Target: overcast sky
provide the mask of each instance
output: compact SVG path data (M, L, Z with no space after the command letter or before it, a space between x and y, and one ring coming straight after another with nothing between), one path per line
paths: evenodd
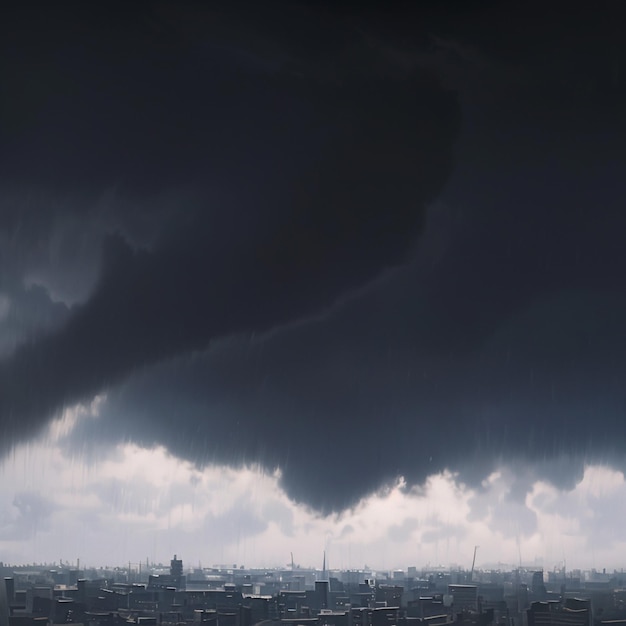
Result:
M131 10L64 3L36 11L15 10L0 27L1 67L5 89L0 120L0 546L5 562L75 559L94 564L170 558L174 551L190 563L285 564L291 551L303 565L318 565L325 548L334 567L471 564L474 545L481 545L478 561L621 568L626 559L618 509L624 493L626 428L625 149L625 54L618 1L579 9L563 3L426 2L403 4L295 3L139 3Z

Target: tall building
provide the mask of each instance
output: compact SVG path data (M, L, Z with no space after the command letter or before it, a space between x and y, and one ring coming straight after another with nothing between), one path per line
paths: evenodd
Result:
M532 578L531 587L532 596L534 601L541 600L545 600L547 596L546 588L544 583L544 579L543 570L533 572Z
M170 574L172 577L176 577L180 578L183 574L183 563L181 559L177 559L177 555L174 555L174 558L170 562Z
M0 626L9 626L9 604L7 594L6 580L0 580Z
M154 574L149 575L148 582L148 590L173 588L180 590L184 590L186 587L186 576L183 575L183 562L174 555L174 557L170 562L170 571L169 575L165 574L158 575Z

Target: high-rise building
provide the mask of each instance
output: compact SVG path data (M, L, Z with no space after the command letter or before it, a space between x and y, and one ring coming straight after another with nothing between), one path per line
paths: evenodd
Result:
M174 555L174 558L170 562L170 575L174 577L181 577L183 574L183 563L181 559L177 559L177 555Z
M2 580L0 583L0 626L9 626L9 604L7 594L7 590L6 581Z

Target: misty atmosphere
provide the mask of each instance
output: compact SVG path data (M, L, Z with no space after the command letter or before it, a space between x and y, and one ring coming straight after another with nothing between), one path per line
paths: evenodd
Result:
M104 626L124 622L212 622L212 626L249 626L263 620L332 626L384 626L415 619L444 625L468 609L476 626L592 626L608 620L626 620L623 568L626 564L626 162L626 49L622 3L500 2L493 0L387 2L205 2L167 0L127 4L62 2L9 8L0 24L0 573L12 581L0 586L0 626L35 626L34 620Z

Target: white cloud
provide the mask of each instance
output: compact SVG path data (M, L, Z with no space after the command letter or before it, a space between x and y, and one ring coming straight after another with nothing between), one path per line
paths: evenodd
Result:
M99 394L89 403L80 403L64 409L59 417L52 420L48 426L45 436L46 440L56 443L63 438L69 435L80 420L91 417L95 418L99 416L100 407L106 402L106 394Z
M470 565L475 544L480 546L476 564L540 560L548 568L566 559L569 567L622 567L621 554L626 555L620 520L626 518L626 482L622 473L603 466L589 466L573 491L562 491L544 481L531 481L526 495L519 490L519 469L502 467L475 489L459 483L457 477L447 472L431 476L421 488L408 488L402 479L341 514L321 516L291 501L280 487L280 473L268 474L255 467L235 468L212 466L201 469L168 453L163 447L148 449L129 443L118 445L97 462L70 455L62 441L79 420L97 416L100 399L89 405L66 410L42 440L18 447L0 463L0 551L15 562L72 560L80 557L82 562L97 565L149 559L166 562L173 553L207 564L218 562L265 566L288 563L290 551L299 564L321 566L322 552L326 549L331 566L349 568L371 566L388 569L416 564Z

